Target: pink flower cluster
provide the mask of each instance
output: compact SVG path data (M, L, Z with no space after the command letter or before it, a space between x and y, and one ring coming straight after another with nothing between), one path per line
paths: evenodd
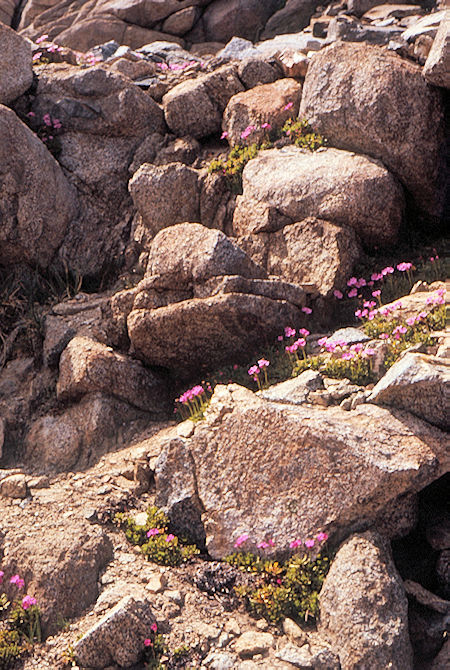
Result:
M248 370L248 374L256 381L257 381L258 376L264 368L268 367L271 363L269 361L263 358L258 360L257 365L255 365L251 366Z
M302 348L306 346L306 340L303 338L299 338L292 344L285 347L286 352L291 354L296 352L299 348Z
M315 546L316 542L320 543L328 541L328 534L324 532L321 532L316 535L315 539L313 538L306 539L304 542L299 539L295 539L290 542L290 548L295 549L299 547L303 544L307 549L311 549Z
M248 125L244 131L242 131L240 137L245 140L246 139L251 135L251 133L255 131L256 130L256 126L252 125Z
M37 599L31 596L27 595L22 599L22 606L24 610L26 610L30 607L31 607L37 604Z
M427 304L431 305L438 304L436 305L445 304L445 292L446 292L444 288L440 288L434 293L427 297L426 301L426 305Z
M205 393L203 386L197 385L184 392L180 397L176 399L176 401L184 404L188 403L195 398Z
M320 543L328 541L329 536L326 532L319 532L314 539L307 539L304 543L299 539L295 539L290 542L290 548L292 549L299 548L303 543L308 550L315 546L316 542ZM237 538L234 544L234 548L239 548L250 539L250 535L245 532ZM272 538L268 540L263 540L256 544L257 548L264 549L276 546Z
M20 578L21 577L17 574L15 575L13 575L10 579L10 583L16 585L19 590L20 590L24 587L25 583L24 579Z

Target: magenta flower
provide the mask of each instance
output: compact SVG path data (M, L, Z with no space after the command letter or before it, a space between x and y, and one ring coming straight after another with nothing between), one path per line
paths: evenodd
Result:
M412 263L403 262L397 265L397 270L404 272L404 271L408 271L412 267Z
M286 111L292 108L293 106L293 102L291 102L293 101L289 102L284 106L283 111Z
M352 288L348 293L348 297L351 298L353 298L357 296L358 292L356 288Z
M39 60L42 55L42 52L37 52L33 55L32 60L34 61Z
M325 344L325 348L329 353L333 353L335 350L337 345L333 342L328 342Z
M427 312L423 311L421 312L420 312L418 316L421 318L419 319L423 319L427 318L428 315Z
M36 115L33 111L29 111L31 112L27 113L27 117L32 118L36 116Z
M305 541L305 546L309 549L315 546L315 540L313 539L309 539Z
M358 318L362 318L362 311L359 309L355 311L355 316Z
M51 126L52 124L50 115L47 112L43 117L43 121L46 126Z
M359 353L363 350L364 346L362 343L357 343L351 346L351 350L356 351L354 352Z
M381 290L376 290L372 292L372 296L375 297L379 297L381 294Z
M166 542L168 542L168 543L174 540L175 538L176 537L172 534L168 534L166 538Z
M264 541L261 541L261 542L257 544L257 548L263 549L267 549L270 546L268 542Z
M160 533L160 529L156 528L151 528L146 534L147 537L152 537L157 535Z
M371 276L371 281L378 281L382 279L383 278L383 274L381 273L373 273Z
M356 355L354 351L346 351L348 352L344 352L341 357L344 360L352 360L355 356Z
M319 346L323 347L324 346L326 345L328 339L326 336L321 338L318 341Z
M228 132L226 131L224 131L221 136L220 139L222 140L227 138L228 136Z
M23 579L18 575L14 575L10 578L10 582L11 584L15 584L17 586L19 590L22 589L25 583Z
M3 583L4 571L0 571L0 586Z
M148 638L144 640L144 646L148 647L153 646L152 640Z
M308 315L310 315L312 313L312 309L308 307L302 307L302 312L303 312Z
M37 604L37 599L31 596L27 595L22 599L22 606L24 610L27 610L28 608Z
M363 356L368 357L374 356L376 353L375 349L371 348L366 348L363 353Z
M252 132L256 130L256 127L254 125L250 125L240 134L241 139L247 139L250 135Z
M347 282L347 287L356 286L358 282L357 278L353 276Z
M390 266L388 266L382 270L381 273L384 276L388 275L386 274L391 274L394 272L394 268Z
M300 539L296 539L290 542L290 548L292 549L299 548L297 547L301 546L302 542Z
M278 342L279 341L283 341L283 339L284 339L282 335L281 335L277 337Z
M249 367L248 374L252 377L254 377L260 373L260 370L258 366L256 365L255 365L250 368Z
M416 320L416 318L415 317L411 317L407 319L406 320L407 325L412 326L413 326Z
M243 533L243 534L239 536L235 542L234 546L237 548L238 548L243 544L249 539L249 534L247 533Z
M270 130L272 127L270 123L263 123L261 127L263 129Z
M400 334L404 334L407 332L407 328L404 326L396 326L398 327L394 328L393 333L395 335Z
M311 332L306 329L303 328L298 330L299 334L301 334L305 337L309 336Z
M364 278L360 278L357 282L356 287L359 288L366 286L367 284L366 280Z
M306 346L306 341L304 338L300 338L296 340L294 344L295 346L296 344L297 348L299 347L304 348L302 347Z
M295 336L296 332L296 330L290 327L285 327L284 331L285 335L286 338Z
M328 534L324 532L319 532L316 537L319 542L323 542L327 541L328 537L329 537Z
M261 359L259 360L258 361L258 366L261 368L267 367L271 364L270 363L268 360L264 359Z
M39 44L44 41L47 40L48 36L48 34L44 34L35 40L36 45L37 44Z
M158 629L158 627L155 621L154 623L152 623L150 627L151 631L156 633Z
M339 300L343 298L343 293L337 289L333 291L333 294L335 298L339 299Z

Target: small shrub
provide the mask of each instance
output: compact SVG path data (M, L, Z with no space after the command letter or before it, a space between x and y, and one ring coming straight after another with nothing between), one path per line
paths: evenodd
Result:
M324 366L324 373L328 376L334 378L346 378L355 384L360 385L366 385L370 383L374 380L374 376L372 372L370 360L358 356L351 360L332 359Z
M306 370L310 369L315 370L319 370L323 367L325 359L319 355L317 356L310 356L305 359L297 361L294 365L292 373L292 376L297 376Z
M295 119L289 118L283 126L282 131L289 140L298 147L312 151L314 151L326 145L326 141L324 137L318 133L315 132L306 119Z
M141 551L149 560L158 564L175 567L190 560L200 553L198 547L186 543L182 540L169 532L169 519L162 511L152 505L147 512L147 520L145 525L139 525L131 518L122 513L115 514L115 522L124 529L127 539L133 544L141 547Z
M20 657L23 652L23 648L20 643L19 633L16 631L4 630L0 630L0 670L9 670Z
M209 167L209 173L220 172L226 176L230 190L235 193L242 193L242 173L247 163L258 155L259 151L269 147L269 144L264 144L254 143L249 145L237 145L233 147L225 161L217 159L212 161Z

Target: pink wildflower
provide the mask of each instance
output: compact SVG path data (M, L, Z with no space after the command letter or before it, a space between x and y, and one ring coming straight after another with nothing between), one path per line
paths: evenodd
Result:
M281 335L277 337L278 342L279 341L283 341L283 339L284 339L282 335Z
M413 326L416 320L416 318L415 317L411 317L407 319L406 320L407 325L412 326Z
M396 333L404 334L407 332L407 328L404 326L403 326L400 325L393 329L393 334L398 334Z
M384 339L385 340L389 339L389 334L385 333L381 333L379 336L380 339Z
M303 312L308 315L312 313L312 309L308 307L302 307L302 312Z
M394 272L394 268L390 266L388 266L381 271L382 276L386 276L387 274L391 274Z
M328 342L325 344L325 348L329 353L333 353L334 352L336 348L336 344L333 342Z
M412 268L412 263L403 262L397 265L397 270L402 271L407 271Z
M27 595L22 599L22 606L24 610L27 610L28 608L37 604L37 599L31 596Z
M301 334L305 337L309 336L311 332L306 329L303 328L298 330L299 334Z
M168 534L166 538L166 542L168 542L168 543L174 540L175 538L176 537L172 534Z
M321 346L322 347L326 345L328 339L325 335L325 337L319 339L318 342L319 346Z
M292 549L299 548L297 547L301 546L302 542L300 539L296 539L290 542L290 548Z
M357 282L356 287L359 288L366 286L367 283L365 279L364 278L360 278Z
M427 318L428 315L427 312L423 311L419 313L418 317L420 317L420 319L424 319Z
M222 140L227 138L228 136L228 132L226 131L224 131L221 136L220 139Z
M29 111L31 112L27 113L27 117L32 118L36 116L36 115L33 111Z
M352 288L348 293L348 297L351 298L356 297L358 292L356 288Z
M359 309L355 311L355 315L357 318L361 318L362 313L363 312Z
M304 338L300 338L296 340L297 341L293 344L296 344L298 348L299 347L304 348L302 347L306 346L306 341Z
M47 112L43 117L43 121L46 126L51 126L52 124L50 115Z
M4 575L4 571L0 571L0 585L2 584Z
M250 368L249 367L248 373L251 377L255 377L254 376L259 374L260 372L259 366L255 365Z
M160 533L160 529L156 528L152 528L146 533L147 537L151 537L159 534Z
M252 125L250 125L240 134L241 139L247 139L254 130L256 130L256 127Z
M144 646L148 647L153 646L153 643L151 639L148 638L144 640Z
M60 120L58 119L53 119L53 127L58 130L62 128L62 124Z
M39 44L44 41L47 40L48 36L48 34L43 34L45 35L42 35L38 38L35 41L36 44Z
M284 106L283 111L286 111L292 108L293 106L293 102L291 102L293 101L289 102Z
M272 127L270 123L263 123L261 126L262 129L271 130Z
M315 540L313 539L309 539L305 541L305 546L309 549L315 546Z
M285 335L286 338L295 336L296 332L296 330L290 327L285 327L284 331Z
M353 276L347 282L347 287L356 286L358 282L357 278Z
M243 534L239 536L235 542L234 546L237 548L238 548L243 544L249 539L249 534L247 533L243 533Z
M270 545L265 541L261 541L261 542L257 544L257 548L263 549L267 549Z
M364 346L362 343L357 343L353 345L352 344L351 350L356 351L354 352L359 353L363 350Z
M153 623L152 623L150 627L151 631L156 633L158 629L157 623L155 622Z
M376 290L372 292L372 296L375 297L379 297L381 294L381 290Z
M270 363L268 360L264 359L260 359L259 361L258 359L258 365L260 368L267 367L271 364Z
M33 61L36 61L40 59L42 55L42 52L40 51L35 53L32 58Z
M383 278L383 274L381 273L373 273L371 276L371 280L374 281L378 281L382 279Z
M336 290L333 291L333 294L335 298L339 299L339 300L343 298L343 296L342 292L336 289Z
M363 353L362 355L365 357L369 357L374 356L376 352L375 349L371 348L366 348Z
M15 584L19 590L23 588L25 583L23 579L18 575L16 574L10 578L10 582L11 584Z
M354 351L346 351L348 352L344 352L341 357L344 360L352 360L355 356L356 355Z
M328 534L324 532L319 532L316 537L319 542L326 542L329 536Z

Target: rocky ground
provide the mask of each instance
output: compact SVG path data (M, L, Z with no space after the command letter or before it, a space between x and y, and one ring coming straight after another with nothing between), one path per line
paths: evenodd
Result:
M311 0L152 0L108 1L0 0L0 669L307 668L318 670L442 670L449 666L449 391L448 275L450 23L445 4L429 1L394 4L365 0L319 4ZM38 610L42 633L30 630ZM155 504L167 517L146 513Z

